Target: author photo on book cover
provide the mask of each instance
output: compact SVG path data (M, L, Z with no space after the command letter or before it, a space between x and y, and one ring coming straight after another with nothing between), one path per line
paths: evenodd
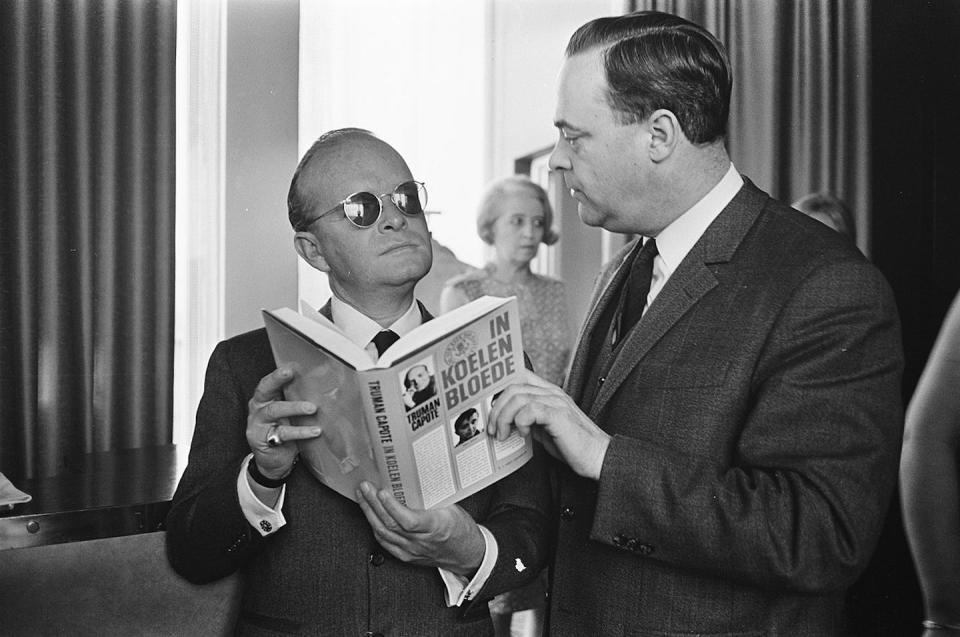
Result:
M458 438L456 446L463 444L476 436L481 431L483 426L480 420L480 415L477 408L468 408L457 416L454 422L453 429Z
M435 376L431 368L431 360L427 358L407 369L403 376L403 383L405 390L403 394L403 402L409 410L437 395Z

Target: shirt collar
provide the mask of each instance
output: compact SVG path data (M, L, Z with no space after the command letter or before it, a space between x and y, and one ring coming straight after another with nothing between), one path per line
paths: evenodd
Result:
M739 173L731 162L727 172L715 186L700 200L663 230L656 238L659 257L667 277L675 270L710 225L740 190L744 182Z
M346 335L349 340L360 347L366 347L377 333L384 329L392 329L400 338L421 324L422 318L418 305L414 299L407 311L391 325L385 328L356 309L334 295L331 299L331 314L334 324Z

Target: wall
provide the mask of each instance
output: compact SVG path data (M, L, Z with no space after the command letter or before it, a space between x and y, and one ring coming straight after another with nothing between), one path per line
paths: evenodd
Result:
M292 242L292 232L286 220L286 193L298 160L297 145L299 6L298 0L229 0L227 23L227 85L225 179L225 309L224 332L227 337L262 325L260 308L296 305L296 256Z
M487 127L484 112L488 100L485 73L486 2L453 3L446 0L411 0L400 4L391 0L314 0L301 6L300 63L304 70L300 79L300 150L302 154L323 131L352 125L374 131L403 155L417 179L427 182L428 210L442 213L430 216L428 223L433 234L466 262L481 263L481 243L472 230L474 209L485 179ZM301 260L299 266L300 297L319 307L330 296L325 276ZM383 45L353 47L352 27L363 23L365 40Z
M557 135L553 122L557 79L567 41L577 27L594 18L622 13L622 2L617 0L493 0L490 43L491 89L490 105L492 126L489 160L489 177L494 178L512 174L514 159L553 144Z
M514 160L553 145L558 134L553 124L557 80L567 40L580 25L594 18L622 13L623 1L613 0L493 0L490 48L491 80L491 135L488 172L490 178L498 178L514 173ZM595 277L605 256L603 231L580 223L575 201L567 196L562 184L555 179L549 190L561 239L551 250L559 251L559 270L555 275L563 279L566 286L568 318L574 334L585 316Z

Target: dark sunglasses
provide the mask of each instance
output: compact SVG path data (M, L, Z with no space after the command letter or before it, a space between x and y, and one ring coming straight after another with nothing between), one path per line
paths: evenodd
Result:
M401 212L409 216L423 215L427 200L427 192L424 183L411 180L400 184L391 192L378 195L364 191L351 194L332 208L309 220L302 223L299 229L304 230L313 223L331 212L342 209L344 216L354 225L359 228L368 228L377 222L382 212L382 197L389 195L392 202Z

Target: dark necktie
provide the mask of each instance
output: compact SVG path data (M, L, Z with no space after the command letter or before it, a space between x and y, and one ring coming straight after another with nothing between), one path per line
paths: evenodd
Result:
M623 338L642 316L651 285L654 259L658 253L655 240L651 238L644 244L634 260L621 292L621 307L620 320L617 329L617 339L618 343Z
M382 356L387 349L399 339L399 337L393 330L382 330L371 340L375 346L378 353L378 357Z

